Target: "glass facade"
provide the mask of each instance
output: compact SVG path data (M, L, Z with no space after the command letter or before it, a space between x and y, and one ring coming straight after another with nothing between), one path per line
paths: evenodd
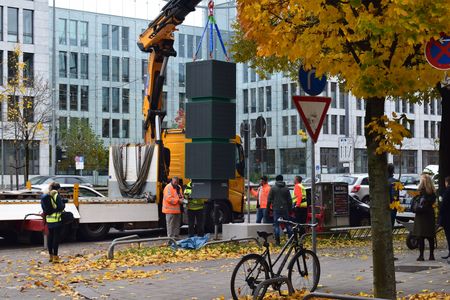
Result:
M417 151L413 150L402 150L400 154L398 155L394 155L393 158L393 162L395 166L396 173L407 174L416 174L418 173L417 166Z
M295 175L306 174L306 152L305 148L294 148L290 149L280 149L281 165L281 174L290 174Z
M23 43L26 44L33 44L34 28L34 14L33 10L29 10L25 9L23 11Z

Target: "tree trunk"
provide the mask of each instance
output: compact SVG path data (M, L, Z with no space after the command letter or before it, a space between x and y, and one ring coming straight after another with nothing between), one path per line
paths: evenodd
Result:
M25 185L28 180L29 176L29 166L30 154L29 152L30 148L28 143L25 143L24 148L25 152L25 156L24 173L24 179Z
M15 151L15 155L14 153L15 161L15 168L16 186L16 190L19 190L19 148L18 150L16 146L14 147Z
M450 161L449 157L450 149L450 86L443 87L440 83L437 88L442 98L442 115L440 131L439 144L439 192L441 196L445 190L445 186L444 181L445 177L450 176Z
M387 181L388 176L387 171L387 153L379 155L375 152L378 145L374 135L370 134L366 127L365 132L368 159L369 183L371 198L370 203L371 209L372 244L374 289L374 296L379 298L396 299L396 290L393 247L391 221L391 215L388 184ZM365 121L366 126L374 118L378 118L384 115L385 98L368 98L367 102Z

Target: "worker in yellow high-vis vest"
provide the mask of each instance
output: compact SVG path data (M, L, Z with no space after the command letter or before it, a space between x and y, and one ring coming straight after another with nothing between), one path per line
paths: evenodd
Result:
M49 261L53 263L58 263L59 261L58 250L62 232L63 225L61 221L61 215L65 208L65 205L63 201L58 192L60 188L60 184L56 182L52 182L49 186L49 192L41 197L41 206L45 215L48 231L48 242L47 246L50 257Z
M196 198L191 198L192 188L192 184L193 183L189 182L186 187L184 191L184 197L188 201L187 205L188 223L188 234L190 238L196 235L203 238L205 232L204 228L205 224L205 204L208 199Z

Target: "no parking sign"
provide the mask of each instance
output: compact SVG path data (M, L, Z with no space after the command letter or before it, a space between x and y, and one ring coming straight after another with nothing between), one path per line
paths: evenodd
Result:
M433 67L440 70L450 70L450 36L444 35L446 34L441 33L441 37L437 41L433 38L426 44L425 53L426 58L429 64Z

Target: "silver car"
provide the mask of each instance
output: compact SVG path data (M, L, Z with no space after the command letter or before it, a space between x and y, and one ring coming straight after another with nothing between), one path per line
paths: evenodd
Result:
M369 191L369 183L368 174L354 174L352 175L343 175L338 177L333 181L338 182L343 182L348 184L349 194L358 199L364 203L368 204L370 202Z

